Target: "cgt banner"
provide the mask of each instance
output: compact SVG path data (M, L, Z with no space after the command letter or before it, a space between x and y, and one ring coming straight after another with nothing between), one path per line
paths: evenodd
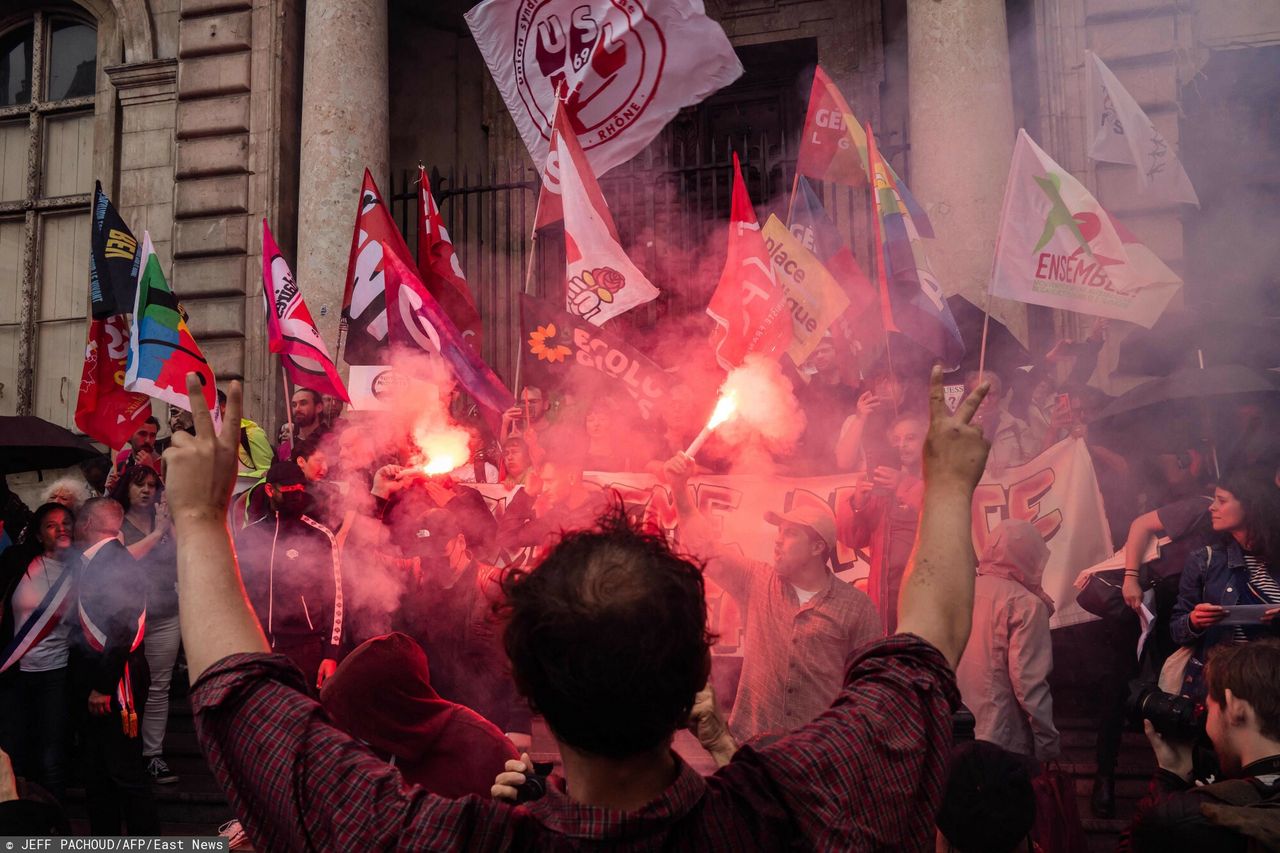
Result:
M1007 470L998 478L984 478L976 490L973 505L974 548L980 555L992 530L1005 518L1023 519L1035 525L1049 545L1050 553L1042 584L1057 606L1050 625L1056 629L1094 619L1076 604L1073 582L1079 572L1111 554L1111 538L1092 462L1083 439L1065 439L1023 466ZM848 519L852 498L863 476L857 474L812 478L793 478L745 475L703 476L690 481L698 507L721 537L722 546L750 558L771 560L776 529L763 521L766 511L785 512L805 504L827 509L837 521ZM632 514L678 536L678 520L670 489L651 475L640 473L589 472L585 480L603 489L617 491ZM712 626L720 635L719 653L733 653L741 647L741 617L735 604L719 590L708 587ZM867 569L856 550L842 540L837 546L836 570L846 581L866 576ZM515 491L500 485L478 485L495 516L501 517ZM527 552L507 556L507 565L522 565L531 557Z

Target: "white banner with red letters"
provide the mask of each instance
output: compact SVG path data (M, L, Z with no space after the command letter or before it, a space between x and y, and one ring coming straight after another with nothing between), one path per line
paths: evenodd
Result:
M1005 518L1024 519L1034 524L1046 539L1051 553L1042 584L1057 606L1050 626L1063 627L1094 619L1076 604L1073 583L1078 573L1112 553L1110 533L1090 456L1083 439L1066 439L1024 465L1007 470L999 478L985 477L976 490L973 511L974 549L981 555L988 534ZM771 561L776 529L764 521L765 512L785 512L798 505L808 504L827 508L834 515L849 504L861 479L860 473L835 476L803 478L743 475L701 476L690 481L700 510L718 532L724 546L752 559ZM640 516L668 531L677 531L677 516L669 487L646 473L588 472L586 481L618 492L634 516ZM729 598L711 585L707 586L713 627L720 635L719 653L740 652L742 626L739 611ZM850 582L866 577L867 566L852 547L840 541L836 556L838 576ZM499 519L516 491L500 485L475 485ZM507 555L507 564L522 564L529 554Z

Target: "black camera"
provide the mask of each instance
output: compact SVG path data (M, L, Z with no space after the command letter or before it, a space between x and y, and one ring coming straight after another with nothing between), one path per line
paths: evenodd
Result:
M1129 716L1133 721L1150 720L1154 728L1160 735L1175 740L1186 742L1196 741L1204 732L1207 712L1204 705L1184 696L1166 693L1151 683L1137 683L1132 687L1127 706Z

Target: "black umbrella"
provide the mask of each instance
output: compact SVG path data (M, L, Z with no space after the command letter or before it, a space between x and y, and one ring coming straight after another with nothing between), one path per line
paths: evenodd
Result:
M1263 316L1232 318L1208 310L1192 312L1165 313L1151 329L1135 329L1121 344L1117 372L1141 375L1165 376L1180 368L1199 366L1198 351L1202 353L1206 364L1238 364L1265 370L1280 366L1280 318Z
M0 416L0 475L37 470L49 470L69 467L100 454L87 439L48 421L34 416Z
M1273 395L1280 392L1277 379L1265 372L1233 364L1229 365L1213 365L1202 369L1195 367L1178 369L1165 377L1150 380L1117 397L1095 420L1102 421L1164 404L1173 404L1238 395Z

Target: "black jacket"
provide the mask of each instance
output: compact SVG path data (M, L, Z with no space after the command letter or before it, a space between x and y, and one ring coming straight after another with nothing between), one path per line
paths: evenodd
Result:
M133 652L135 657L141 657L141 645L135 652L130 649L138 633L140 618L144 616L149 580L123 544L111 539L80 569L77 581L78 610L71 610L63 617L73 620L75 627L71 635L72 648L81 676L76 683L87 684L99 693L113 695ZM96 642L88 636L83 615L104 634L104 650L95 649Z
M278 638L320 637L326 648L325 656L336 660L343 633L343 606L341 568L332 532L323 525L306 515L294 517L273 513L244 528L236 537L236 547L246 591L270 642Z

